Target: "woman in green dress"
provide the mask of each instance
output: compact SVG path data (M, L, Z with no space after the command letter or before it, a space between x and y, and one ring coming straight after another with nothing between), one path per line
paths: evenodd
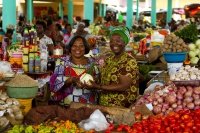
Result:
M110 42L110 47L112 52L106 60L104 65L101 69L101 84L97 84L93 82L91 86L88 85L85 87L90 88L95 88L101 90L100 92L99 103L101 105L110 106L114 106L129 107L136 99L139 94L138 84L139 76L139 72L137 63L134 57L133 57L126 52L125 51L125 47L128 43L130 38L129 31L126 27L116 27L111 31Z

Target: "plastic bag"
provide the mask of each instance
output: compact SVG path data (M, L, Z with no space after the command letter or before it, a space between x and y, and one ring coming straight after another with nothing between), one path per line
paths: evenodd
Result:
M0 73L11 73L12 72L11 65L9 62L5 61L0 61Z
M90 115L89 119L85 120L82 120L79 124L79 126L85 130L90 130L94 129L96 131L101 131L106 130L109 126L109 124L106 119L102 112L98 109L96 110Z

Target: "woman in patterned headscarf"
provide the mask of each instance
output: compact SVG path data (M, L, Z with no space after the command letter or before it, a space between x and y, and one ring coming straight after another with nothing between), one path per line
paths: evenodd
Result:
M115 27L111 32L110 43L110 47L112 51L112 53L105 61L105 65L102 67L101 72L101 83L100 85L95 83L89 86L86 87L91 88L95 88L101 90L100 97L99 101L100 105L111 106L116 106L129 107L136 99L139 94L138 84L139 74L137 63L135 59L127 53L125 52L125 48L126 44L128 44L130 38L128 29L124 27Z

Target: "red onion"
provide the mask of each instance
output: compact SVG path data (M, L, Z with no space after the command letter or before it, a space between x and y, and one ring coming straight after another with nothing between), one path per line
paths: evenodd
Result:
M200 87L195 87L194 90L195 95L196 94L200 94Z
M173 87L169 87L168 89L169 91L173 91L175 89Z
M155 106L158 105L158 101L153 101L153 105Z
M195 109L200 109L200 106L195 106L194 109L197 110Z
M169 95L165 98L166 102L169 102L167 103L172 104L176 102L176 96L174 95Z
M200 99L196 99L194 102L195 105L199 106L200 104Z
M163 97L166 97L167 95L167 93L165 93L164 92Z
M177 108L177 104L175 103L173 103L172 106L172 108L176 109Z
M159 98L157 99L158 103L163 103L163 98Z
M163 108L169 108L169 104L167 103L163 103Z
M157 106L155 106L153 107L153 111L156 115L157 114L161 113L161 107Z
M178 105L177 108L182 109L184 107L182 105Z
M187 103L185 102L183 102L182 106L183 104L183 107L186 107Z
M177 105L181 105L182 104L182 100L178 100L177 103Z
M187 106L188 109L194 109L195 106L194 103L188 103Z
M193 88L190 86L185 87L187 88L187 91L193 91Z
M156 94L155 92L154 97L156 99L160 98L160 96L157 92Z
M194 94L192 95L195 100L198 99L200 99L200 96L197 94L192 93Z
M184 94L187 90L183 85L181 88L180 86L178 92L181 92L179 93Z
M177 99L181 100L182 98L183 100L183 94L182 94L178 92L177 95Z
M191 91L187 91L184 96L187 97L191 97L193 92L190 90Z
M173 108L169 107L171 108L168 108L168 111L173 111Z
M184 102L189 103L193 101L193 98L189 96L187 97L185 97Z
M163 107L161 111L164 112L166 112L166 108Z

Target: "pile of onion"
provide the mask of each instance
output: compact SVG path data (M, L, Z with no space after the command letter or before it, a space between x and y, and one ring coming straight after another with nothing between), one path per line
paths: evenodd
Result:
M135 106L139 106L137 105L152 103L153 107L153 113L156 114L163 114L163 115L167 114L172 111L174 111L176 112L182 109L189 109L191 110L200 108L200 87L182 86L178 87L171 85L170 85L163 88L160 90L156 90L148 94L143 95L140 99L138 99Z

